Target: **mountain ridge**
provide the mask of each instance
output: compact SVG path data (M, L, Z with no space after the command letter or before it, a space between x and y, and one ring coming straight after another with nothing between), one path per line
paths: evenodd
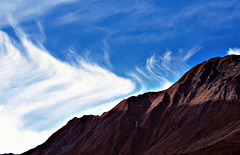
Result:
M184 74L179 80L168 89L158 92L150 92L135 96L125 99L109 111L104 113L100 116L96 116L90 115L72 119L63 127L56 132L44 143L22 154L207 154L240 153L240 142L238 138L240 134L240 70L240 56L236 55L231 55L223 57L216 57L203 62L197 65Z

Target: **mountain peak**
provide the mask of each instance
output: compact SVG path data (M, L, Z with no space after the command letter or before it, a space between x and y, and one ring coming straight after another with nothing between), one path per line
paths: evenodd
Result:
M178 82L179 83L184 83L182 82L190 81L197 86L200 85L200 86L204 84L205 82L209 83L213 81L216 77L221 78L227 76L234 76L240 68L239 69L240 60L238 55L229 55L227 56L222 58L220 57L213 58L202 63L196 66L186 73ZM194 77L194 79L191 78Z
M240 56L236 55L230 55L222 58L220 57L213 58L202 63L194 67L185 74L167 91L172 94L184 94L185 103L190 101L190 99L194 103L206 102L210 100L219 101L235 101L239 99L239 91L240 63ZM194 98L196 100L192 100Z

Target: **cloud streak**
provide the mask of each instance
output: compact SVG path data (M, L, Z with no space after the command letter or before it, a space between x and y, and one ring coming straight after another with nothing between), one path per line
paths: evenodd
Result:
M62 4L71 3L75 2L77 0L56 0L52 1L44 0L40 1L36 0L27 1L19 0L14 0L10 1L6 0L1 0L0 3L0 11L1 9L0 20L1 20L0 27L3 26L8 25L10 21L8 20L13 20L19 23L26 21L30 19L34 19L46 13L51 9Z
M155 90L156 91L166 89L172 85L181 75L181 74L185 72L190 68L187 64L187 60L189 59L201 49L201 47L200 46L196 46L192 48L187 50L179 50L178 54L173 54L173 52L168 50L165 54L161 55L158 55L155 53L150 57L146 60L146 65L142 67L135 67L136 71L132 72L128 75L131 75L141 86L141 90L143 90L146 88L151 88L151 90Z
M155 3L150 3L145 0L141 1L121 1L117 2L113 1L103 2L99 0L95 0L91 1L80 1L74 11L65 12L65 14L55 21L57 25L67 24L73 22L79 22L83 25L85 25L86 31L90 31L93 27L102 28L102 30L107 31L110 35L123 34L125 33L124 37L142 38L139 36L144 35L150 38L160 38L158 39L169 37L169 33L173 30L170 28L179 28L183 31L189 32L191 26L196 27L203 27L211 29L222 28L224 27L219 27L220 24L226 24L230 21L235 20L239 18L239 9L238 0L225 1L223 0L219 1L197 2L191 2L186 5L179 5L179 9L169 12L169 6L164 7L160 5L156 6ZM113 23L106 25L102 24L103 22L113 18L118 17ZM150 33L146 31L150 29L157 30L162 33ZM142 34L132 34L128 32L140 31ZM87 8L83 6L92 6ZM178 27L175 25L182 25ZM99 5L94 5L97 3ZM194 20L190 19L194 18ZM232 11L225 11L230 10Z
M13 151L20 152L25 151L30 148L46 139L49 135L49 131L63 125L64 121L70 119L73 115L77 115L85 111L91 111L91 109L97 107L103 110L95 110L95 114L100 114L106 109L102 107L102 103L114 102L116 98L127 95L135 89L135 84L129 79L120 77L113 73L103 68L92 62L89 62L80 57L77 59L77 63L70 64L61 62L49 54L42 46L38 46L32 43L21 30L17 30L20 40L20 44L12 39L4 32L0 30L0 86L0 105L1 117L6 119L0 121L0 126L6 126L14 131L9 133L5 128L0 128L0 145L3 149L1 153ZM23 146L22 141L23 137L19 137L20 134L31 137L25 140L26 146ZM34 145L27 146L30 142ZM6 142L8 136L11 138ZM11 123L9 125L9 119Z

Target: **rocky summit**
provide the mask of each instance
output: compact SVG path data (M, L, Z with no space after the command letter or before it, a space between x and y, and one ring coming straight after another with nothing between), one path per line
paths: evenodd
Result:
M138 96L134 96L124 100L111 110L102 114L101 116L96 116L90 115L72 119L67 124L52 135L46 142L22 154L31 154L36 155L49 154L68 154L72 155L81 154L123 155L160 154L164 155L167 154L240 154L240 56L234 55L212 58L194 67L185 74L173 85L169 89L158 92L149 92Z

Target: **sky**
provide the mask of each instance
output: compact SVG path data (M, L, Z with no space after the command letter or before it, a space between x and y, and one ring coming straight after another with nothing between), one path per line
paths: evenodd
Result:
M0 0L0 7L0 144L0 153L21 153L43 143L51 134L64 125L72 118L88 114L100 115L104 112L109 110L125 98L150 91L158 91L166 89L179 79L186 71L205 60L219 56L223 57L229 54L240 54L240 0L187 0L183 1L177 0L166 1L162 0L93 0L89 1L83 0L56 0L52 1L46 0Z

